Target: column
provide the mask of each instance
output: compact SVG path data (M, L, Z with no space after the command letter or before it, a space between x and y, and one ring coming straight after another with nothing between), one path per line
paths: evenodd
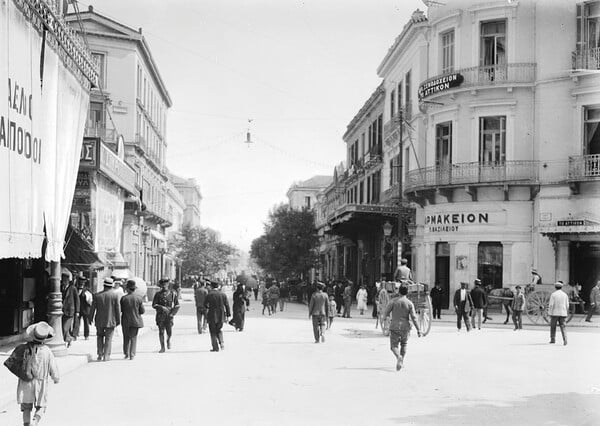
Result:
M508 287L512 285L516 282L512 274L512 260L513 242L502 242L503 252L502 277L502 281L503 287Z
M47 321L54 330L54 337L46 342L47 346L51 349L55 356L67 356L67 349L63 339L62 328L62 310L63 306L62 302L61 281L61 269L60 262L56 262L52 261L50 265L50 291L48 297L48 306Z
M569 281L569 265L570 261L569 256L569 241L565 241L559 240L556 247L555 278L556 281L560 280L567 284Z

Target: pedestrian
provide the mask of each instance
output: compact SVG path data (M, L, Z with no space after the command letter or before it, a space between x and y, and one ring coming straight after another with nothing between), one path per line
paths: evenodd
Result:
M93 300L93 296L89 289L89 280L82 276L77 277L77 286L80 305L80 313L75 320L73 330L73 334L75 339L79 337L81 322L83 322L84 331L84 336L85 340L88 340L90 327L89 320L89 314Z
M435 286L431 289L430 294L433 310L433 318L441 319L441 310L444 303L445 296L444 291L441 286L440 282L438 281Z
M483 318L484 316L483 323L485 324L487 320L492 320L492 318L488 316L489 299L489 295L493 288L491 284L487 284L489 285L484 286L484 290L486 297L486 304L483 310ZM509 308L506 307L507 313ZM501 308L502 310L502 305Z
M263 307L262 311L262 315L266 314L265 313L265 309L267 309L268 315L271 316L271 308L272 308L269 297L269 290L270 286L264 286L262 290L261 297L261 302Z
M61 281L63 285L62 296L62 328L63 338L67 347L70 347L72 340L74 340L73 325L79 314L80 310L80 300L76 286L72 279L72 274L67 269L63 269L61 276Z
M390 348L396 358L396 371L400 370L403 366L403 362L406 355L408 338L409 338L411 327L411 321L417 331L418 337L421 337L421 332L417 323L415 308L412 302L406 296L408 293L408 288L402 285L399 290L399 295L395 297L389 302L382 313L384 322L391 313L391 319L389 328L390 334Z
M277 312L277 307L280 296L280 291L278 283L274 282L269 289L269 300L271 309L271 313L274 314Z
M469 290L467 288L469 284L465 282L461 282L461 288L456 290L454 296L454 306L457 317L457 327L460 332L461 328L461 324L463 320L464 320L468 333L470 330L469 313L473 307L473 304Z
M357 308L359 311L360 315L364 315L364 313L367 308L367 299L368 295L364 285L361 285L356 295L357 304Z
M394 280L402 282L411 281L413 280L412 272L411 270L408 266L408 260L404 258L402 258L400 262L400 264L397 268L394 275Z
M233 302L232 306L233 314L232 320L228 323L231 325L238 331L243 331L244 327L246 307L248 302L244 285L240 283L233 294Z
M347 318L351 318L351 314L352 294L352 287L350 283L347 283L343 293L343 306L344 308L342 317Z
M477 323L477 329L480 330L483 316L483 311L487 304L485 291L481 287L482 284L480 279L474 279L474 289L470 292L473 305L471 320L473 329L475 329Z
M206 317L206 313L205 302L208 291L206 288L204 280L201 280L195 284L194 289L194 294L196 310L197 324L197 329L199 335L206 331L207 324Z
M344 292L344 288L342 282L340 281L336 281L334 289L334 296L336 304L336 312L337 316L340 316L342 311L342 307L344 306L344 300L343 296Z
M512 311L513 311L512 315L514 326L515 326L514 330L522 330L522 312L524 311L526 303L525 297L519 284L515 288L516 291L513 297L512 304Z
M42 321L29 326L26 331L26 335L28 342L18 346L4 364L18 364L25 368L28 381L20 374L17 386L17 403L20 404L24 426L33 425L38 425L47 408L50 377L56 385L59 381L59 372L53 352L43 343L54 336L54 329L47 323ZM32 419L32 412L35 407L35 412ZM24 367L22 361L26 361Z
M258 285L254 286L253 290L255 301L257 301L258 297L259 289L259 285L257 284Z
M280 288L279 307L281 313L284 310L285 304L289 297L289 287L287 283L282 283Z
M175 292L169 289L169 278L161 278L159 282L160 291L155 294L152 304L152 306L156 311L156 321L159 331L159 340L161 348L160 347L159 353L165 353L165 340L164 336L166 331L167 338L166 343L166 349L171 349L172 328L174 323L174 317L179 309L179 302Z
M113 282L113 289L121 299L125 294L125 290L123 288L123 283L121 279L116 277L112 276Z
M113 290L113 280L108 277L103 280L103 291L96 293L93 297L93 301L90 310L90 323L95 322L97 339L97 361L109 361L110 359L114 329L120 324L121 313L118 293Z
M211 289L206 297L205 304L207 311L207 320L211 339L212 347L211 352L217 352L220 350L224 350L224 341L222 331L223 322L228 320L230 316L230 312L229 303L226 296L222 291L218 289L218 283L213 281L211 284Z
M328 315L327 330L329 330L330 329L333 322L333 320L336 314L336 307L335 296L333 295L329 295L329 306Z
M322 283L318 282L316 286L316 290L312 295L308 305L309 319L312 319L313 332L315 343L325 342L324 329L326 326L326 322L329 317L329 301L326 294L323 291L326 286Z
M568 314L569 306L569 302L568 295L562 291L563 284L562 281L557 281L554 286L556 290L551 294L548 307L548 314L550 317L550 345L555 343L556 328L557 322L559 324L564 345L567 345L566 324L566 318Z
M121 313L122 314L121 323L123 335L123 350L125 359L133 360L136 354L137 338L139 329L144 327L142 315L145 313L142 296L135 294L136 284L135 280L128 280L126 284L127 294L120 299Z
M600 279L592 289L591 288L589 299L589 306L587 315L585 319L586 322L590 322L593 315L597 310L600 305Z
M540 286L542 283L542 278L534 267L533 269L532 267L531 272L532 278L529 284L534 286L539 284Z

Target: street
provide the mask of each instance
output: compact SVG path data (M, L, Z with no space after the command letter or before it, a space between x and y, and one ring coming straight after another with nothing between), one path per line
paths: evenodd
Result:
M314 344L305 305L287 304L285 312L269 317L260 315L260 302L252 301L244 333L234 332L231 326L224 326L226 351L211 353L208 334L199 336L196 331L193 302L184 301L174 329L173 349L164 354L158 354L158 339L151 315L145 315L146 326L153 325L138 341L138 355L134 361L123 360L120 351L120 335L115 337L112 362L92 362L66 375L51 389L49 406L42 425L183 425L212 424L275 425L318 424L463 425L467 424L592 425L600 422L600 375L595 367L600 349L600 335L597 329L569 328L569 346L548 344L548 328L527 326L523 332L515 332L508 326L458 333L451 322L435 322L429 335L419 339L412 333L404 368L398 373L387 340L369 317L345 319L336 318L324 344ZM0 414L0 425L19 424L20 416L17 405L13 404Z

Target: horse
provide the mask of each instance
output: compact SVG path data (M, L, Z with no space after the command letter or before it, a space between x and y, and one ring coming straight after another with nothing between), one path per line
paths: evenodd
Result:
M509 288L498 288L487 291L488 301L488 306L499 304L501 304L501 310L502 306L506 312L506 319L503 324L507 324L509 322L512 311L511 305L514 295L513 291Z

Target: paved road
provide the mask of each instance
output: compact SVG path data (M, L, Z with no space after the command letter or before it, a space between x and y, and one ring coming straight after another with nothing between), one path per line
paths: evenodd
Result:
M271 317L260 315L259 304L253 303L245 331L240 334L227 325L225 329L226 351L211 354L208 335L197 336L192 305L185 303L176 321L173 350L159 355L157 334L153 329L141 337L136 361L121 360L115 349L115 360L108 363L91 363L64 376L60 384L51 388L51 403L42 424L59 426L78 425L262 425L485 425L600 425L600 376L597 359L600 349L600 333L596 330L570 330L569 345L548 345L548 329L537 328L515 333L509 328L494 328L468 333L458 333L451 323L435 324L429 336L420 339L412 335L404 369L396 373L387 341L367 318L336 319L325 344L314 344L305 306L290 305L287 311ZM0 415L0 425L19 424L20 416L16 404Z

